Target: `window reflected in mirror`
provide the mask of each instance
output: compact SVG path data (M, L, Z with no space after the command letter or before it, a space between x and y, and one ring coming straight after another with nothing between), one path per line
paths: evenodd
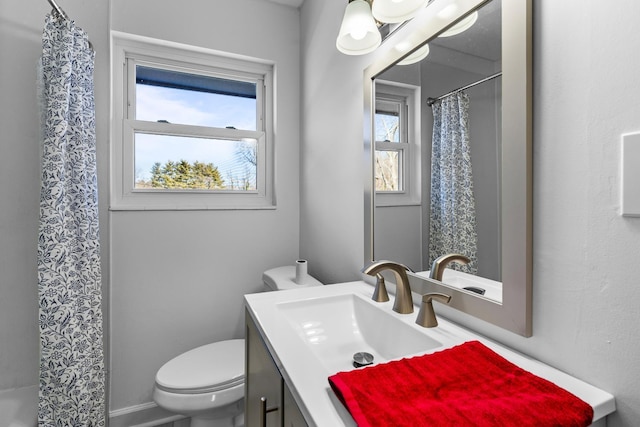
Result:
M406 133L403 123L406 101L401 97L394 98L382 96L376 97L376 109L374 118L375 140L376 144L375 157L375 191L380 192L397 192L403 190L402 179L402 165L403 153L407 146Z

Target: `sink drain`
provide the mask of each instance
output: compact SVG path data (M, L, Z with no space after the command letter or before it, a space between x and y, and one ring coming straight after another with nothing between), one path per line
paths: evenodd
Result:
M371 354L367 352L358 352L353 355L353 366L357 368L373 364L374 356Z

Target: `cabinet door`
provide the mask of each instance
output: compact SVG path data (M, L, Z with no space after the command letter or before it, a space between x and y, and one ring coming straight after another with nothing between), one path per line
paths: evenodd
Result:
M284 394L283 398L284 412L284 427L308 427L306 422L289 389L285 382L284 387Z
M278 370L265 345L250 315L246 312L246 362L245 371L246 375L245 388L245 425L259 427L282 427L283 413L282 405L283 399L283 381Z

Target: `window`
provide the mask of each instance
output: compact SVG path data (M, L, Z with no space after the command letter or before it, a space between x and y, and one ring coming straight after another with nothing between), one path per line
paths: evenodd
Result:
M112 156L112 209L233 209L273 207L272 78L272 65L236 59L217 53L145 39L136 39L114 34L114 110Z
M404 190L403 162L408 146L406 127L407 106L404 98L380 94L376 99L375 124L375 139L376 143L375 158L375 186L377 192L400 192Z
M419 88L411 86L394 84L376 81L374 126L375 148L375 180L376 202L377 206L386 206L416 204L420 202L419 179L419 172L420 162L419 158L420 148L419 144L420 132L419 109L417 104Z

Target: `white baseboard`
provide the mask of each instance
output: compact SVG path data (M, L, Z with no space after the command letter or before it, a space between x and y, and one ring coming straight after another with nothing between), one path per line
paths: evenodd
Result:
M171 413L159 407L153 402L143 404L115 410L109 412L109 427L152 427L161 425L184 419L186 417Z

